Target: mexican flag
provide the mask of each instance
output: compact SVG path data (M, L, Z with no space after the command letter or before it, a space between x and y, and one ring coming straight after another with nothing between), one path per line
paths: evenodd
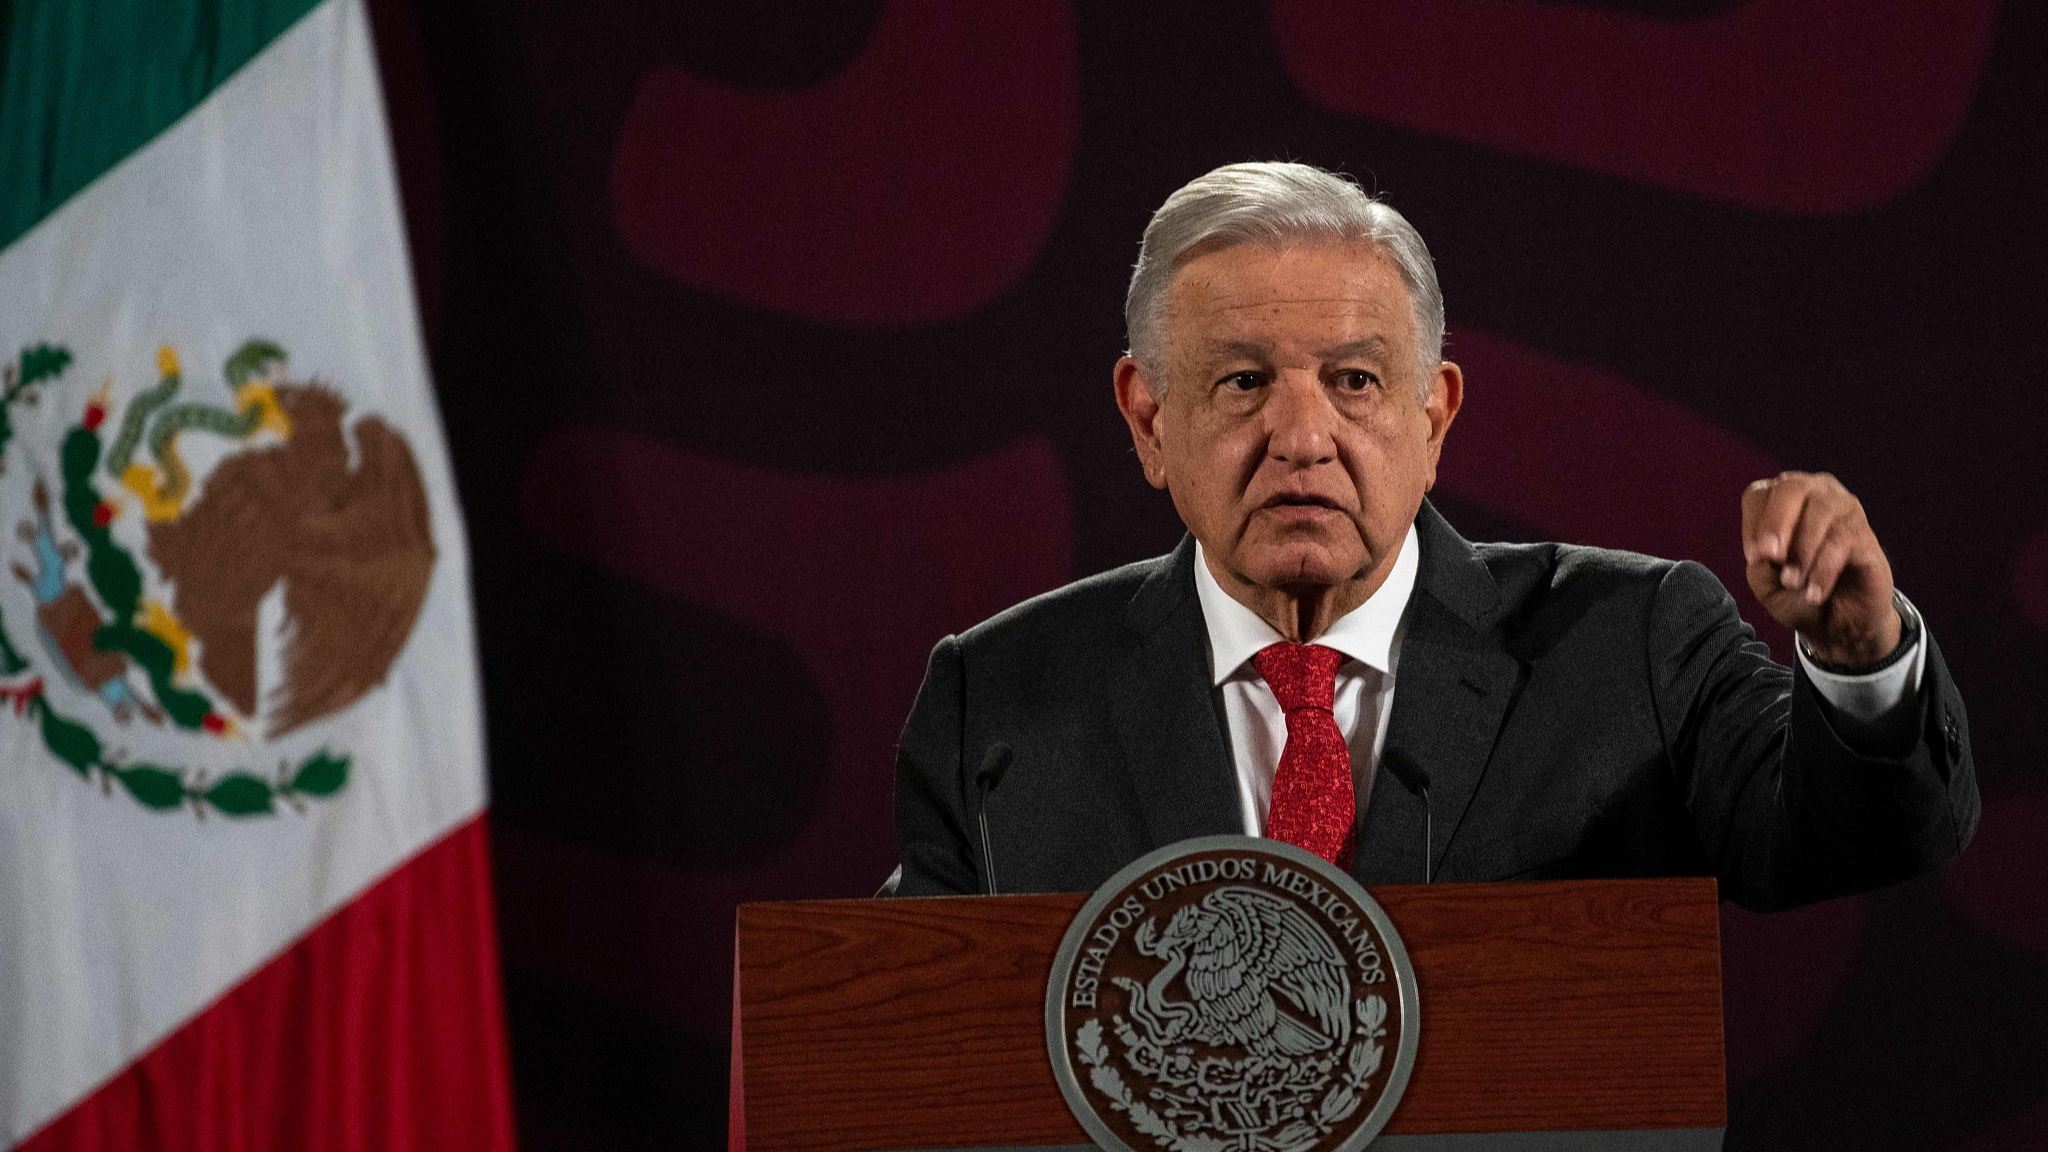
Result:
M0 589L0 1149L503 1149L512 1146L505 1043L484 833L484 766L464 535L424 356L370 31L362 0L17 0L0 11Z

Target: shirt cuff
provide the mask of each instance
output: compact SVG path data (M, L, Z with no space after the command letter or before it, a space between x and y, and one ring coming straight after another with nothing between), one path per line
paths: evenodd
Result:
M1803 637L1795 640L1796 655L1816 692L1841 715L1862 725L1875 726L1896 711L1916 701L1924 672L1928 639L1923 617L1902 593L1895 593L1895 603L1909 632L1913 633L1912 650L1882 669L1867 674L1845 674L1822 669L1809 657Z

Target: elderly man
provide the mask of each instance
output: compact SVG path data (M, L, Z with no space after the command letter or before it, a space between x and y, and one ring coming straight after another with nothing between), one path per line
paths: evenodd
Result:
M1126 306L1131 350L1114 368L1115 394L1148 482L1167 491L1190 533L1174 551L1040 596L938 645L900 747L897 796L902 895L979 892L989 862L1003 891L1090 890L1142 853L1190 836L1234 832L1284 839L1325 856L1365 882L1716 874L1724 895L1755 909L1783 907L1906 879L1955 855L1973 832L1979 811L1963 706L1930 634L1903 596L1858 501L1831 476L1787 472L1740 493L1740 529L1752 593L1798 636L1796 668L1774 663L1716 579L1698 564L1576 546L1470 544L1425 499L1464 394L1460 368L1442 360L1443 308L1428 250L1406 220L1341 177L1296 163L1220 167L1173 193L1147 226ZM986 801L992 852L981 858L976 771L999 744L1012 765Z

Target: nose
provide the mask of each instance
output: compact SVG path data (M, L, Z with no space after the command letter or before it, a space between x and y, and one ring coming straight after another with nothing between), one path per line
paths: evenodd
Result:
M1320 380L1312 373L1285 373L1275 380L1263 411L1268 426L1267 455L1297 467L1307 467L1332 461L1336 458L1335 422L1337 414Z

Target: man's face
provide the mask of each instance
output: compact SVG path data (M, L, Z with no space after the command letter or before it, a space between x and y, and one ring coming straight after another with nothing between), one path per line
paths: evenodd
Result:
M1337 588L1359 601L1379 587L1433 479L1443 438L1461 402L1462 380L1455 364L1438 365L1430 375L1427 404L1418 397L1416 333L1408 294L1393 263L1368 244L1278 249L1246 244L1198 256L1185 265L1170 284L1161 332L1164 363L1150 368L1127 358L1117 367L1117 393L1149 482L1168 490L1183 521L1204 546L1219 582L1250 592L1265 589L1300 596Z

